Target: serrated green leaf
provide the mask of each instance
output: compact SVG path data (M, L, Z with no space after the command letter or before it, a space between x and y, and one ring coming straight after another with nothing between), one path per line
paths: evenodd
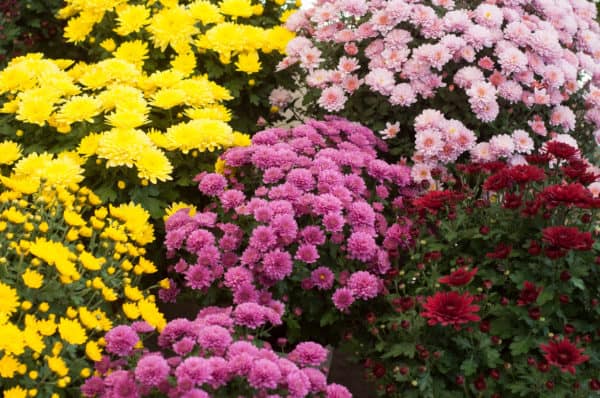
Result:
M415 343L411 342L403 342L395 344L385 353L382 356L383 359L389 358L393 358L401 356L404 356L409 358L413 358L416 352Z
M469 376L474 375L477 369L477 363L471 358L464 360L460 367L461 372L466 376Z
M574 286L581 290L585 291L585 285L582 279L577 277L573 277L570 279L570 283Z
M540 305L542 305L549 301L553 299L554 295L554 291L550 289L544 289L540 294L538 297L536 302Z
M323 327L329 325L334 324L337 319L337 314L333 312L326 312L321 318L320 322L320 326Z
M515 341L511 343L509 347L513 356L517 356L520 355L527 353L532 348L534 343L532 338L530 337L526 337Z
M483 356L485 364L490 368L494 368L501 363L502 363L502 361L500 357L500 353L494 349L487 349L483 351Z

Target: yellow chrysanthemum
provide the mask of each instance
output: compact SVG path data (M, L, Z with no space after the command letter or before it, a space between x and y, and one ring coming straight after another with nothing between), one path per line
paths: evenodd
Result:
M165 136L170 145L167 149L173 150L177 149L186 154L192 150L207 151L213 151L219 148L232 146L233 140L233 136L231 127L222 121L203 119L198 119L185 123L181 123L173 126L168 129Z
M23 388L20 386L16 386L9 389L5 390L3 394L3 398L27 398L28 396L28 390Z
M109 208L111 216L124 222L129 234L138 244L143 245L150 243L154 240L154 227L149 223L150 215L141 205L132 202L128 204L122 204L117 207L110 205Z
M77 309L79 310L78 311L79 319L85 328L93 330L100 327L100 322L99 324L98 320L94 314L85 307L81 307Z
M148 19L150 15L150 10L143 5L131 5L127 4L117 9L117 21L119 25L114 31L121 36L125 36L131 33L136 32L148 23Z
M148 123L147 110L146 108L136 107L119 107L116 111L106 116L106 123L113 127L120 129L134 129Z
M48 163L45 168L41 170L42 176L45 180L47 185L52 186L68 186L80 183L83 179L83 169L81 166L82 161L76 154L64 152L59 154L57 158Z
M99 141L97 152L98 157L102 158L107 160L106 167L113 167L122 166L133 167L136 161L142 153L146 151L153 146L152 142L143 131L135 129L113 129L104 133Z
M156 328L160 333L166 325L166 320L163 314L159 310L155 303L147 299L143 299L138 302L138 308L140 312L142 318L152 326Z
M143 67L144 60L148 58L148 48L147 43L140 40L135 40L122 43L118 48L113 54L115 58L118 58L129 62L139 67Z
M155 47L159 48L163 51L170 45L175 51L180 52L187 47L188 49L191 41L191 37L199 31L195 25L195 19L185 7L181 6L175 6L177 7L165 8L153 15L147 29L152 36Z
M196 59L193 52L187 52L189 53L180 54L175 57L171 62L171 66L176 70L180 71L186 76L187 76L193 73L196 67Z
M37 328L40 333L44 336L50 336L54 335L57 329L57 325L52 317L51 319L42 320L38 320L37 324Z
M90 18L90 14L82 14L77 17L69 19L68 23L64 30L64 36L67 40L67 42L74 43L78 43L84 41L89 33L90 33L95 23L94 18Z
M63 340L71 344L80 345L86 342L87 338L85 329L82 326L77 319L61 318L58 326L58 330L60 335Z
M16 117L19 120L30 123L36 124L43 127L49 119L54 109L54 104L57 99L57 96L55 92L46 87L24 91L18 95L19 102Z
M136 166L138 170L138 177L141 179L145 179L154 184L158 181L167 181L172 179L171 174L173 170L173 167L168 159L162 151L156 148L151 148L141 153L136 162Z
M196 0L189 5L188 8L192 17L199 21L205 25L223 22L224 18L220 13L219 7L206 0Z
M0 377L5 378L12 378L15 374L20 366L22 365L14 356L4 354L0 359Z
M24 330L23 334L25 345L35 352L39 354L45 349L46 345L42 336L37 329L37 325L36 327L28 327Z
M56 374L60 377L63 377L67 375L69 371L69 369L67 365L63 359L59 357L55 356L49 357L51 356L47 356L46 359L49 368Z
M171 88L163 88L154 94L152 104L153 106L164 109L169 109L174 107L185 103L187 96L185 91L181 89Z
M107 51L110 52L114 51L116 47L116 43L115 42L112 38L108 38L108 39L103 40L100 44L101 47Z
M84 136L80 142L77 150L79 154L85 157L89 157L95 154L97 150L99 141L101 137L101 135L97 133L94 133Z
M252 142L251 138L248 134L244 134L239 132L234 132L233 135L233 141L232 146L235 147L243 147L250 146Z
M228 15L236 17L244 17L246 18L252 16L254 12L253 9L251 0L223 0L220 4L220 10L222 14Z
M256 73L256 72L260 71L261 65L259 58L258 52L254 51L242 53L238 55L238 60L235 65L236 65L238 71L244 72L248 74Z
M0 327L0 350L3 350L5 354L11 354L20 355L24 352L25 348L23 333L17 326L12 323L7 323ZM7 303L3 302L2 305L7 307ZM1 294L2 288L0 284L0 296Z
M89 95L82 95L80 96L71 97L66 103L62 105L58 113L58 120L60 123L69 124L76 122L86 121L92 123L94 118L100 111L101 102Z
M85 348L85 351L87 358L95 362L99 361L102 357L102 350L99 346L97 342L93 341L88 341Z
M105 257L100 258L96 258L94 255L89 252L84 250L79 256L79 260L83 267L89 270L95 271L100 270L102 266L106 261Z
M14 313L20 304L18 294L16 290L10 286L0 281L0 313L10 314Z
M12 141L5 141L0 143L0 165L9 165L13 163L17 160L22 156L21 147L20 145Z
M139 318L140 316L140 312L138 308L136 303L128 302L124 303L123 303L122 307L123 311L127 317L129 319L134 320Z
M190 108L186 109L185 114L188 118L193 119L205 119L220 120L226 122L231 121L231 111L224 106L219 104L215 105L212 105L201 108Z
M42 286L44 278L42 274L29 268L22 274L23 283L28 287L34 289L38 289Z

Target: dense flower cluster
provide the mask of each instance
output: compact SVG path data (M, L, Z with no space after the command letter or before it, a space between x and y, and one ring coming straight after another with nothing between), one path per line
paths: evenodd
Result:
M281 25L301 3L291 0L255 2L249 0L141 1L110 1L97 2L67 1L58 16L67 20L64 36L68 42L76 43L89 49L92 54L102 56L109 54L136 64L143 64L146 70L150 72L172 68L186 74L202 75L206 73L210 79L226 87L232 94L230 103L234 127L246 132L255 131L257 118L269 114L269 106L266 98L276 83L272 75L275 66L282 58L287 44L294 34Z
M110 330L115 322L124 322L140 318L161 331L166 321L147 291L139 286L141 276L156 273L157 268L146 256L145 246L154 240L154 228L149 222L149 214L138 205L103 206L99 198L90 190L77 184L83 177L76 155L61 154L55 157L46 153L38 155L34 153L16 162L12 176L0 176L0 264L2 268L0 275L0 387L7 397L28 396L62 397L64 391L91 374L90 363L101 359L104 343L103 332ZM20 157L19 147L4 144L1 163L13 162Z
M169 322L157 339L160 351L143 350L136 347L141 338L149 331L141 325L116 327L106 334L106 350L109 355L96 365L97 374L86 381L81 390L86 397L145 397L160 393L164 396L192 398L231 397L230 385L236 384L235 395L303 398L307 397L352 398L346 387L335 384L327 384L326 376L318 366L323 366L328 356L328 351L318 344L311 342L300 343L286 356L276 354L268 344L244 337L238 330L245 325L231 308L208 307L201 310L195 320L180 318ZM259 311L261 306L257 305L252 311Z
M290 69L298 74L299 88L308 91L305 104L313 114L316 110L313 104L330 113L337 113L375 128L388 139L416 132L417 160L425 156L429 167L452 162L463 152L474 148L474 134L463 126L462 121L479 136L493 140L476 149L477 154L488 153L505 156L529 152L533 143L530 132L540 141L550 132L573 133L576 125L588 124L576 133L590 139L594 130L600 131L600 90L596 86L600 80L600 26L596 20L597 11L594 2L580 0L556 1L543 0L532 2L513 0L488 2L339 0L335 1L319 1L313 8L293 14L285 24L299 35L288 44L286 56L278 69ZM412 117L427 108L436 114L431 126L424 126ZM583 75L587 76L585 86L580 79Z
M326 121L312 121L289 129L275 128L256 133L249 147L231 149L221 156L225 166L224 174L211 173L198 175L200 192L213 198L215 205L205 211L193 214L184 209L172 215L166 222L166 247L170 256L183 256L172 269L182 277L185 286L202 292L214 285L230 290L235 305L255 302L273 306L271 295L281 289L291 307L299 305L310 291L325 301L322 311L327 311L329 301L340 311L346 311L355 300L370 300L383 292L382 277L398 259L401 246L409 244L408 227L394 223L395 218L387 219L390 209L400 206L410 184L409 167L390 164L377 158L375 149L382 144L368 128L340 119L331 119ZM284 309L281 303L276 302L280 312Z
M596 217L600 202L598 187L600 174L574 147L559 141L550 141L539 151L523 157L530 163L514 165L501 161L457 165L452 189L430 191L410 201L405 209L412 222L420 244L415 245L403 267L389 272L385 279L391 293L387 297L391 308L374 310L365 323L370 334L377 336L365 365L368 376L378 383L382 397L401 397L418 387L423 394L436 396L442 389L451 397L469 394L489 394L493 397L526 395L537 396L590 396L600 389L597 377L597 356L600 351L598 284L600 275Z

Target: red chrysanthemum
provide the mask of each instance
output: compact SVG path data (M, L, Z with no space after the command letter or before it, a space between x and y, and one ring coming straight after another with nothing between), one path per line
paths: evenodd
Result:
M543 181L546 177L544 170L536 166L528 165L517 165L507 169L508 174L513 181L519 184L523 184L531 182L536 182Z
M503 243L499 243L496 247L494 251L486 254L486 257L492 259L502 259L507 258L510 254L512 250L512 246L511 245L507 245Z
M569 250L580 250L582 251L591 250L594 241L590 232L581 232L577 227L556 226L544 228L542 232L544 242L548 244L551 248Z
M600 176L593 172L588 171L588 164L580 159L571 159L566 166L561 167L562 172L568 177L572 180L577 181L584 185L588 185L593 182L597 181Z
M594 205L594 201L592 193L580 183L571 183L573 184L559 185L554 185L546 187L539 197L544 204L546 208L551 209L560 205L571 206L571 205L582 208L588 208Z
M469 271L467 267L462 267L454 271L450 275L439 278L439 283L448 284L452 286L460 286L468 284L472 279L477 272L478 268L474 268Z
M549 341L548 345L541 344L540 347L545 354L544 356L548 363L557 367L563 372L568 372L575 375L575 366L585 362L589 359L589 356L582 354L585 349L577 348L567 337L561 341Z
M570 159L578 155L579 151L578 149L571 146L565 143L557 141L550 141L545 143L544 148L546 153L549 153L557 158L564 159Z
M453 205L459 200L463 198L463 195L452 191L431 191L424 195L420 197L413 200L412 202L415 207L419 209L425 209L435 213L443 207L449 205Z
M471 304L475 298L467 293L461 295L456 292L453 291L449 292L437 292L434 296L428 297L426 301L423 305L424 311L420 313L424 318L428 318L428 324L433 325L440 324L444 326L450 325L458 327L462 324L474 321L479 321L480 317L475 314L479 309L479 306Z
M490 191L499 191L510 187L513 181L509 173L505 169L501 169L500 171L488 177L485 181L483 185L483 189Z
M537 298L543 289L543 287L538 288L532 283L525 280L523 288L520 293L517 303L518 306L523 306L528 305L535 302Z

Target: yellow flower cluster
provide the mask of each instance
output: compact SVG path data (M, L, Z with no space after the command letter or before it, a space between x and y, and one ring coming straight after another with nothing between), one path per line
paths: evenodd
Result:
M144 321L160 331L166 325L165 319L156 306L154 297L138 287L140 277L157 272L156 266L145 257L145 246L154 240L154 231L147 212L138 205L103 206L99 198L90 190L77 184L81 177L81 170L75 156L64 153L58 156L33 154L16 162L12 176L0 176L0 388L8 396L49 397L62 396L66 388L91 375L91 362L101 360L104 343L102 336L113 327L113 322Z
M79 43L91 38L95 25L107 23L113 34L101 43L102 47L114 54L121 52L126 53L137 62L142 62L148 47L141 41L122 43L115 52L116 42L127 36L135 35L151 42L152 46L163 51L170 47L177 55L172 64L177 70L192 71L196 64L196 55L208 50L215 51L223 64L229 64L234 56L238 58L235 63L237 70L249 74L257 72L261 69L259 52L268 53L275 51L283 53L288 42L294 34L282 27L264 28L255 24L245 23L247 19L263 15L264 7L262 2L247 0L226 0L212 2L207 0L196 0L182 5L178 0L147 0L142 4L131 4L127 1L111 0L82 1L78 0L67 0L66 5L59 13L59 17L68 20L64 36L69 42ZM277 0L275 4L281 7L282 18L286 19L301 3L290 4L285 0ZM124 45L128 45L127 50L121 49Z
M235 134L225 122L230 119L229 111L219 103L231 98L227 90L202 76L186 77L186 73L173 69L146 75L133 59L110 58L95 64L73 64L69 61L44 59L39 53L13 59L6 69L0 72L0 94L8 94L12 99L4 103L1 112L14 113L17 119L24 122L53 127L60 133L69 134L76 123L97 123L101 132L87 134L79 142L78 151L84 158L95 156L106 161L106 167L136 167L138 178L154 183L171 179L173 167L163 150L187 152L191 150L204 151L230 147L235 141ZM151 112L169 112L176 107L181 107L188 121L173 121L163 138L160 132L154 131L150 134L143 130L143 126L149 124ZM16 142L8 141L0 143L0 164L11 164L20 153L20 148ZM173 132L193 131L193 139ZM151 135L164 145L157 144Z

